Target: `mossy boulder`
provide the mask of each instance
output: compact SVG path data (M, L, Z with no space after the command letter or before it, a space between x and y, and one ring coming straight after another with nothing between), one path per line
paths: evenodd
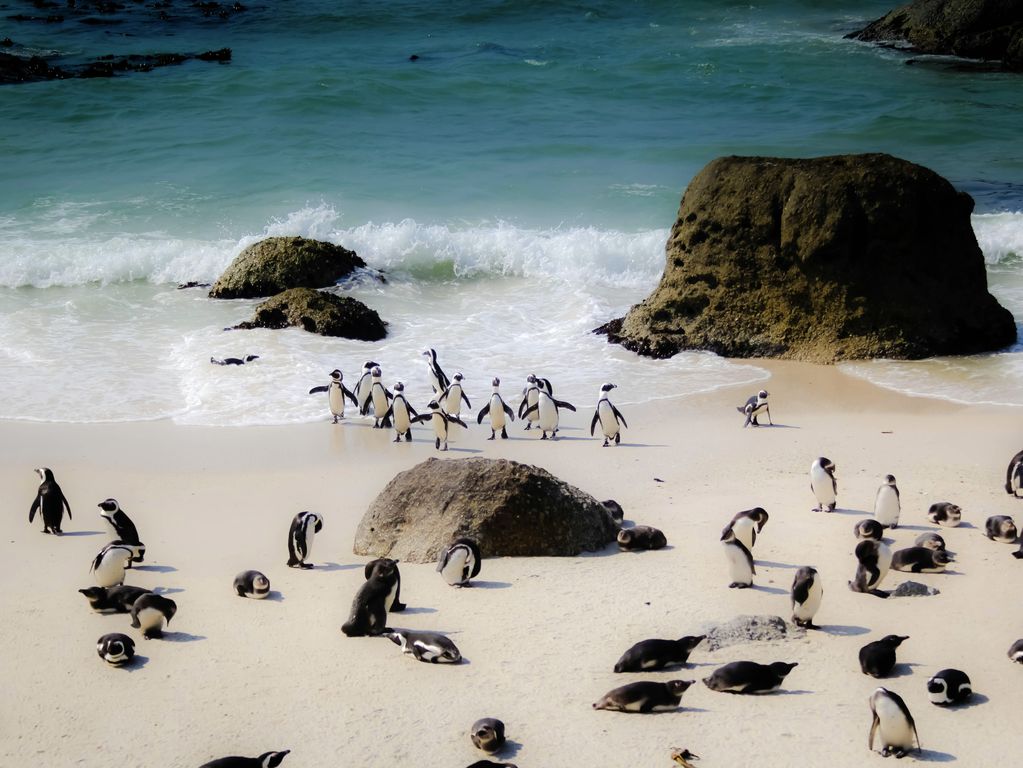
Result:
M274 295L291 288L301 287L312 288L329 287L366 264L356 253L334 244L300 237L270 237L247 247L232 262L209 291L210 298L254 298Z
M375 311L356 299L307 288L293 288L274 296L258 305L253 320L239 324L236 328L242 329L263 328L277 329L292 326L300 327L307 331L327 336L334 336L366 341L377 341L386 337L386 324Z
M882 153L801 159L727 157L714 160L698 173L686 190L666 247L666 269L656 290L621 319L597 329L637 353L664 358L686 349L709 350L728 357L777 357L819 362L878 357L912 359L944 354L970 354L1010 346L1017 336L1013 316L988 293L985 264L969 220L974 201L931 170Z

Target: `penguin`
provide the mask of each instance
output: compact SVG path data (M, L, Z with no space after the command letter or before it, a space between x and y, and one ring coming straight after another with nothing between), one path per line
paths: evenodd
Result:
M808 629L818 629L813 623L813 618L819 609L822 600L823 592L822 581L816 569L809 566L802 566L796 572L791 589L792 617L793 621L797 626Z
M344 418L346 396L358 408L358 401L354 393L343 384L343 375L340 369L334 369L330 374L331 380L327 385L317 386L310 389L308 394L326 392L328 396L328 406L333 418L333 423L337 424L339 420Z
M322 530L323 524L321 516L315 513L304 511L296 515L290 526L288 539L289 559L287 565L291 567L298 567L304 569L314 568L312 564L304 561L310 556L315 534Z
M131 627L141 629L144 639L158 638L162 637L162 631L165 625L170 623L176 612L177 608L175 601L161 595L151 593L140 596L134 603L131 612L132 621Z
M508 439L505 417L514 422L514 414L512 410L503 400L499 392L500 378L494 377L492 381L493 390L489 401L479 412L477 416L477 423L481 425L483 420L489 413L491 421L492 434L488 440L494 440L498 429L500 431L502 439Z
M950 502L938 502L931 505L927 513L927 517L930 522L946 527L956 527L960 524L962 512L960 507Z
M764 665L750 661L739 661L726 664L702 680L708 688L715 691L739 694L754 694L769 693L780 688L785 678L798 663L775 662L768 665Z
M1021 541L1019 549L1016 552L1012 553L1013 557L1017 559L1023 559L1023 541Z
M892 555L890 548L884 542L876 540L865 540L858 543L854 551L858 562L857 569L853 580L849 582L849 586L852 591L872 594L878 597L887 598L889 593L877 588L886 576L891 565Z
M360 415L367 415L371 396L372 378L372 370L379 365L372 361L365 362L359 379L353 392L356 398L356 404Z
M1013 643L1007 654L1009 659L1014 662L1023 664L1023 638Z
M390 428L391 424L388 415L390 402L393 398L393 394L381 383L382 372L379 366L375 366L371 371L370 398L372 404L375 419L373 428ZM367 415L369 410L364 410L363 415Z
M938 534L934 532L926 532L919 535L914 541L914 547L924 547L935 550L946 550L946 545L944 539Z
M811 464L810 473L811 489L815 496L818 504L812 511L834 512L837 501L837 482L835 478L835 464L829 459L825 457L820 457Z
M430 413L419 414L414 420L418 422L424 422L428 421L432 424L435 434L435 449L448 451L448 442L449 424L458 424L464 428L468 428L466 424L457 417L443 411L436 400L431 400L428 406Z
M488 760L479 760L466 767L469 768L517 768L516 764L506 763L499 763Z
M1010 516L1002 515L989 516L985 522L985 535L991 540L1002 543L1015 543L1018 537L1018 532L1013 520Z
M140 539L136 527L130 518L119 506L118 502L112 498L108 498L97 505L101 510L100 515L111 527L120 542L133 548L133 562L143 562L144 558L145 548Z
M945 706L952 704L960 704L969 700L972 696L972 688L970 679L965 673L959 670L950 668L941 670L927 680L927 689L930 700L934 705Z
M681 697L695 681L679 680L673 680L665 682L643 681L631 683L611 690L592 705L594 709L636 713L647 713L657 710L676 710L680 705Z
M599 421L604 437L603 447L608 447L610 440L614 440L615 445L619 445L621 435L620 431L621 427L628 427L625 418L621 413L611 402L609 398L609 391L617 386L613 384L607 383L601 386L600 394L594 414L591 421L590 430L591 438L594 434L595 428Z
M534 374L527 375L527 382L526 386L523 390L523 397L518 409L518 417L526 421L525 431L532 429L533 423L539 419L539 412L530 410L533 406L537 405L539 396L539 384L537 378Z
M450 379L444 372L437 361L437 355L434 349L431 348L421 353L426 360L429 371L430 381L434 394L439 397L446 390L450 383Z
M953 556L943 549L936 549L920 546L915 546L895 551L890 568L900 571L916 573L938 573L943 572L948 564L954 560Z
M214 760L204 764L199 768L278 768L291 750L265 752L257 757L250 757L230 756Z
M881 747L880 754L885 757L893 755L900 759L914 749L914 740L916 752L921 750L915 722L904 701L899 695L880 686L870 695L869 702L873 718L868 738L868 749L873 750L875 734L879 733Z
M151 590L139 587L123 585L106 588L102 587L93 587L77 590L88 599L91 609L101 614L118 613L130 613L135 600L144 594L149 594Z
M249 354L242 358L230 357L221 359L217 359L211 356L210 363L223 366L228 365L243 365L258 359L261 356Z
M756 541L757 536L766 525L769 519L768 513L761 507L737 512L722 532L722 540L726 539L728 533L732 532L737 540L741 541L745 547L751 551Z
M767 400L769 393L762 389L757 394L750 397L743 406L736 407L738 412L745 414L744 428L751 425L755 427L760 426L758 422L758 412L765 409L769 420L769 424L773 426L770 413L769 405Z
M1019 492L1023 486L1023 450L1012 457L1008 465L1006 476L1005 490L1008 494L1018 498Z
M458 663L463 659L459 650L449 638L442 634L434 632L393 629L385 632L384 636L400 646L403 654L410 654L417 660L430 663Z
M895 530L898 526L900 511L900 499L895 477L888 473L883 484L879 487L875 498L874 511L874 517L882 526Z
M673 748L670 754L671 759L682 768L695 768L691 761L701 759L700 757L687 749Z
M407 606L400 599L401 578L397 559L377 558L366 563L364 570L364 576L366 580L375 579L386 583L390 586L384 598L384 612L403 612Z
M234 579L233 586L235 591L238 596L256 599L264 599L270 594L270 583L268 578L261 572L254 570L248 570L240 573Z
M470 739L475 747L485 752L492 754L500 750L505 745L505 725L501 720L487 717L479 719L472 724L470 731Z
M601 506L607 511L612 521L617 527L621 527L624 521L624 511L621 505L613 499L610 499L600 502Z
M750 588L753 584L753 577L756 573L753 558L749 549L735 535L734 531L729 528L720 536L728 564L731 581L729 588Z
M559 426L559 409L566 409L575 412L576 408L568 402L556 400L549 392L550 382L544 379L539 381L546 384L546 388L541 386L538 391L538 400L536 405L530 406L525 411L526 417L535 410L539 414L538 424L543 433L541 439L548 440L548 432L552 433L550 438L555 440Z
M614 667L614 673L639 672L663 669L670 666L685 665L693 650L705 639L706 635L686 636L677 640L667 639L651 639L640 641L628 649L619 659Z
M456 417L460 417L461 404L464 399L467 408L471 410L471 404L462 387L463 375L459 372L457 372L450 383L443 391L440 398L443 410L447 413Z
M385 559L368 562L366 569L366 581L360 586L353 600L348 620L340 628L347 637L368 636L378 636L390 631L386 624L389 605L393 607L397 594L396 586L397 578L396 561Z
M134 553L132 549L128 546L111 543L105 546L94 559L90 570L94 572L97 586L104 587L111 587L123 584L126 569L129 565Z
M896 663L896 650L909 636L888 635L881 639L862 646L859 652L859 661L863 674L879 678L889 677Z
M471 579L480 573L482 556L478 545L473 539L462 537L455 540L440 554L436 569L449 585L460 587L469 586Z
M854 531L855 535L858 540L874 540L879 541L883 538L884 527L877 521L872 518L859 521L855 526Z
M101 659L114 666L121 666L130 662L135 655L134 640L128 636L120 633L109 633L101 636L97 642L97 653Z
M31 506L28 521L32 523L36 512L40 510L43 523L43 534L62 534L61 525L64 510L66 510L69 520L72 519L70 506L59 485L55 480L51 469L44 467L33 470L39 475L41 481L38 487L36 496Z
M391 421L396 431L395 443L401 442L402 436L408 442L412 441L411 430L411 424L418 418L418 413L408 402L404 396L404 384L398 380L394 385L394 392L389 406L384 416L384 422Z
M617 542L620 550L625 551L658 550L667 545L666 537L662 531L651 526L638 525L632 527L619 530L617 536Z

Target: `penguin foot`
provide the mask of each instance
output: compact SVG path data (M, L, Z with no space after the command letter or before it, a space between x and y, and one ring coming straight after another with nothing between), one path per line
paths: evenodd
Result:
M502 428L502 432L501 435L502 439L508 439L506 428Z
M543 440L547 440L548 438L547 433L545 432L543 432L541 439Z
M729 588L743 589L752 587L752 583L742 583L734 582L729 584Z
M333 424L337 424L338 422L338 418L339 417L335 416L333 418Z
M309 563L300 563L299 566L302 569L310 569L314 568L314 565Z
M527 423L525 430L527 431L532 429L532 427L531 423Z
M394 440L393 442L398 443L402 442L401 441L401 438L400 433Z
M603 447L607 447L609 446L609 442L607 438L606 437L602 446Z
M889 598L890 592L874 588L868 593L880 598L885 599Z
M405 438L406 442L410 442L412 441L411 432L410 430L405 433Z
M488 439L489 441L493 441L495 438L496 433L492 429L492 434Z

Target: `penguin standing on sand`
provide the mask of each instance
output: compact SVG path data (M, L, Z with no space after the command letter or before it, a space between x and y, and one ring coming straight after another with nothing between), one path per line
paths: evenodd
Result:
M126 569L129 565L134 553L132 549L126 545L112 543L105 546L97 555L92 562L91 571L95 574L96 584L100 587L113 587L123 584Z
M889 473L885 478L884 483L879 487L875 498L874 511L874 519L886 528L897 529L901 508L899 491L896 484L896 478Z
M304 561L310 556L315 534L322 530L323 523L320 515L304 510L296 515L290 526L288 539L289 559L287 565L291 567L298 567L304 569L312 569L313 565Z
M356 399L356 404L360 415L367 415L368 409L371 396L372 378L372 371L378 364L372 361L367 361L364 365L359 379L353 392Z
M1007 493L1019 499L1019 492L1023 487L1023 450L1012 457L1007 467L1005 489Z
M448 387L443 390L440 401L445 412L456 417L460 417L461 404L464 399L467 408L471 410L471 404L462 387L463 375L458 371L454 376Z
M265 752L257 757L250 757L230 756L214 760L204 764L199 768L278 768L284 759L290 752L289 750Z
M542 433L541 439L546 440L549 432L551 439L556 439L557 432L559 427L559 409L567 409L575 412L576 408L572 404L565 401L556 400L551 394L552 388L549 381L545 379L539 379L538 399L536 404L527 408L524 414L527 418L535 410L538 414L538 423Z
M143 562L144 558L145 548L140 539L136 527L133 522L120 506L116 500L111 497L96 505L101 509L100 515L111 527L120 543L131 546L133 553L132 562Z
M878 597L888 598L890 594L877 588L890 570L892 559L892 553L887 544L879 540L868 539L859 542L854 550L858 563L857 569L853 580L849 582L849 586L852 591L872 594Z
M333 418L333 423L338 423L338 419L344 419L345 403L345 398L350 399L352 403L358 407L358 402L354 393L346 388L343 382L343 374L339 369L335 369L330 374L331 379L328 385L314 387L309 390L309 394L324 392L328 393L328 405Z
M492 433L488 440L494 440L499 429L502 439L507 439L506 422L506 415L508 420L514 421L514 414L512 410L503 400L499 392L500 378L494 377L492 384L493 390L489 402L478 412L477 423L481 425L483 420L489 413L491 421Z
M453 541L441 554L438 560L437 570L449 585L460 587L468 586L471 579L479 574L481 567L481 553L478 545L473 539L462 537Z
M371 372L371 400L373 405L375 421L374 428L390 428L391 424L388 416L389 404L394 395L383 385L381 380L382 374L379 366L374 366Z
M590 431L592 437L599 421L604 437L603 447L609 446L609 440L613 439L616 446L620 443L620 427L628 427L623 415L611 402L609 398L609 391L617 386L611 383L607 383L601 386L600 395L591 423Z
M522 393L523 397L518 409L518 417L526 421L525 431L532 429L533 423L538 420L539 416L538 411L531 411L527 418L526 411L537 404L539 393L539 384L537 378L534 374L527 375L527 383Z
M170 623L176 612L177 608L175 601L162 595L151 593L146 593L138 598L133 605L131 612L132 621L131 626L141 630L144 638L149 639L162 637L164 626Z
M808 629L818 629L813 623L813 619L819 608L822 600L823 590L820 576L815 568L808 566L802 566L797 571L794 578L791 591L792 613L793 622L800 627Z
M812 510L815 511L833 512L836 508L837 498L837 483L835 477L835 464L829 459L825 457L820 457L811 464L810 473L811 489L819 505Z
M384 416L384 422L391 420L396 431L395 443L400 442L403 436L407 442L412 440L411 431L411 425L418 417L416 410L409 404L404 396L404 384L399 380L395 385L390 405Z
M446 390L450 383L450 379L438 364L436 351L432 348L421 353L425 359L428 367L430 382L434 392L439 397Z
M904 701L899 695L880 686L872 694L869 699L872 716L872 722L868 738L868 749L873 750L874 736L879 734L881 747L880 754L885 757L893 755L900 758L915 748L918 752L921 748L914 719Z
M758 414L761 410L765 410L769 420L769 424L773 426L773 422L771 418L768 400L769 393L765 390L760 390L757 395L751 396L743 406L736 407L739 412L745 414L744 428L751 425L756 427L760 426L758 422Z
M743 543L746 548L751 551L758 535L769 520L769 514L761 507L751 509L738 512L722 532L721 540L726 540L729 532L733 533L736 539Z
M756 573L752 554L742 541L737 538L733 529L730 527L725 529L721 537L721 541L723 546L728 564L731 581L729 588L750 588L753 584L753 577Z
M40 476L41 483L38 487L36 496L31 506L28 521L32 523L36 512L40 510L43 523L43 533L62 534L61 523L64 510L66 509L69 519L72 519L70 506L60 487L55 480L51 469L44 467L33 470Z
M432 400L428 405L430 413L417 415L414 420L418 422L424 422L428 421L432 424L435 434L435 449L448 451L448 440L449 424L454 423L468 429L466 424L457 417L444 412L436 400Z

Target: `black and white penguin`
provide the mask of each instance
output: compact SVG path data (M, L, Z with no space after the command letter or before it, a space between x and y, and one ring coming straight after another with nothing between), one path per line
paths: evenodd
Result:
M1018 498L1020 490L1023 489L1023 451L1020 451L1012 457L1007 467L1005 489L1008 494Z
M755 694L768 693L779 689L786 677L798 663L775 662L769 665L765 665L750 661L737 661L725 665L716 670L709 676L703 679L704 684L713 691L741 694Z
M1023 664L1023 638L1014 642L1007 654L1009 659L1014 662Z
M439 397L447 388L450 383L450 379L441 368L437 360L437 354L435 350L431 348L421 353L426 360L429 372L429 379L435 396Z
M540 387L537 377L533 374L529 374L526 380L527 382L522 394L522 400L518 408L518 417L526 422L525 430L531 430L534 423L539 419L539 414L538 410L530 410L538 403Z
M372 383L372 370L379 365L373 361L365 362L359 379L353 392L356 398L356 403L358 411L360 415L366 415L370 404Z
M228 365L242 365L259 359L259 356L250 354L243 358L229 357L221 359L218 359L211 356L210 363L223 366Z
M489 440L494 440L499 429L502 439L507 439L506 420L514 421L514 414L510 406L505 403L499 392L500 380L497 376L492 379L492 393L489 401L479 412L477 416L477 423L481 425L483 420L489 413L491 421L492 434Z
M254 570L247 570L240 573L234 578L233 587L238 596L256 599L264 599L270 594L270 583L268 578L261 572Z
M559 427L559 410L564 409L576 411L576 407L566 401L556 400L550 393L551 387L549 381L545 379L539 379L538 399L536 404L527 408L524 414L527 418L535 410L538 414L538 425L542 431L542 439L548 439L549 432L551 439L556 439L557 432Z
M987 518L985 522L985 535L991 540L1002 543L1016 543L1018 536L1018 532L1014 522L1010 516L1002 515L995 515Z
M133 562L143 562L144 558L145 548L140 539L135 525L114 498L108 498L97 505L101 510L100 515L110 526L119 541L133 548Z
M914 546L894 552L892 559L891 568L898 571L917 573L938 573L943 572L949 563L953 562L953 556L944 549L934 549L922 546Z
M627 551L657 550L667 546L666 535L660 530L651 526L638 525L619 530L617 534L617 542L620 550Z
M114 666L121 666L131 661L135 656L134 640L128 636L120 633L109 633L101 636L97 642L97 653L101 659Z
M820 457L812 462L810 470L810 485L818 504L813 511L833 512L837 502L837 482L835 478L835 464L829 459L825 457Z
M33 470L39 475L41 481L38 487L36 496L31 506L28 521L32 524L36 512L40 510L43 523L43 533L62 534L61 525L64 510L66 509L69 520L72 519L70 506L59 485L55 480L51 469L44 467Z
M667 639L651 639L640 641L628 649L620 658L614 666L614 673L635 672L643 672L660 669L676 665L685 665L693 650L705 639L706 635L686 636L677 640Z
M878 588L890 569L892 558L891 550L885 542L877 540L863 540L856 545L855 552L858 563L857 569L853 580L849 582L849 586L852 591L872 594L878 597L887 598L890 594Z
M894 475L888 474L876 494L874 506L874 519L886 528L897 529L901 509L899 492Z
M385 636L400 647L403 654L410 654L417 660L430 663L458 663L463 659L460 651L450 639L444 635L436 632L418 631L403 629L394 629L384 632Z
M750 397L743 406L736 407L738 412L745 414L745 421L743 427L752 426L760 426L758 422L758 414L761 410L765 410L769 420L769 424L773 425L771 418L768 400L769 393L762 389L757 394Z
M394 390L390 405L384 416L384 421L390 420L396 431L395 443L400 442L403 436L408 443L412 440L411 425L418 417L416 410L409 404L404 395L404 384L400 380L394 384Z
M517 768L516 764L506 763L500 763L489 760L478 760L466 767L469 768Z
M927 680L927 688L930 701L934 704L941 706L964 703L972 697L972 684L967 674L959 670L950 668L941 670Z
M1023 540L1021 540L1019 549L1016 552L1012 553L1013 557L1017 559L1023 559Z
M440 398L443 410L447 413L456 417L460 417L461 403L464 401L467 408L471 410L471 404L463 389L463 375L459 372L457 372L447 387L443 391Z
M883 538L884 527L879 522L872 518L868 518L860 521L855 525L854 530L855 535L858 540L875 540L879 541Z
M722 533L721 539L725 540L729 532L733 533L735 538L751 551L756 541L757 536L766 525L769 519L768 513L760 506L752 509L741 511L735 514Z
M914 544L915 547L924 547L935 550L946 550L946 544L943 538L938 534L934 532L925 532L916 537Z
M88 599L91 609L97 612L105 614L114 613L130 613L135 601L144 594L149 594L151 590L133 586L122 585L107 588L103 587L93 587L77 590Z
M391 424L388 415L390 402L393 398L393 394L382 384L382 373L379 366L375 366L371 371L370 398L372 404L375 419L373 428L390 428ZM362 415L368 415L368 405L362 410Z
M249 757L231 756L217 759L204 764L199 768L278 768L291 750L265 752L257 757Z
M802 566L796 571L791 590L792 614L793 622L798 626L809 629L816 629L813 620L821 604L823 593L822 581L816 569L809 566Z
M475 747L485 752L492 754L500 750L506 742L505 733L505 725L501 720L487 717L479 719L472 724L470 731L470 739Z
M149 593L140 596L133 605L131 612L132 621L131 626L141 630L144 638L148 639L161 637L164 626L170 623L176 612L177 608L175 601L159 594Z
M478 575L480 571L482 558L479 546L472 538L462 537L455 540L440 554L437 565L437 570L449 585L460 587L468 586L471 579Z
M126 570L130 565L134 552L129 546L112 543L105 546L94 559L91 566L91 571L94 572L97 586L104 587L111 587L123 584Z
M391 630L387 627L387 614L398 599L398 586L400 578L397 567L397 561L382 558L369 562L365 569L366 581L360 586L353 600L348 620L341 627L343 633L349 637L381 635Z
M328 396L328 406L333 418L333 423L338 423L339 419L343 419L345 411L345 400L346 396L358 408L358 402L354 393L343 384L343 375L341 369L335 369L330 374L330 381L327 385L317 386L310 389L308 394L326 392Z
M881 639L862 646L859 652L859 661L863 674L877 678L889 677L896 663L896 650L909 636L888 635Z
M880 736L880 754L885 757L895 755L898 759L914 749L920 750L919 739L916 729L915 722L904 701L899 695L880 686L870 695L869 702L873 717L868 739L868 749L873 750L875 734Z
M418 422L428 422L432 425L435 435L435 449L448 451L449 424L458 424L464 428L468 428L466 424L457 417L444 412L436 400L431 400L428 407L431 412L417 415L414 420Z
M304 562L310 556L315 534L322 530L323 524L320 514L304 511L297 514L290 525L288 539L289 559L287 565L291 567L298 567L304 569L312 568L313 564Z
M374 579L389 585L389 589L384 599L384 612L403 612L407 606L400 599L401 578L398 566L399 560L387 558L377 558L366 563L364 570L364 576L366 580Z
M962 511L960 507L950 502L938 502L930 505L926 517L933 523L946 527L957 527L961 521Z
M696 681L672 680L665 682L643 681L631 683L611 690L592 705L594 709L636 713L647 713L657 710L676 710L680 705L682 695Z
M731 582L729 588L747 588L753 586L753 577L756 573L753 558L749 549L736 537L734 531L728 527L721 536L721 540L727 560Z
M624 510L618 502L612 499L601 501L600 503L609 514L613 523L619 527L624 523Z
M621 427L628 427L625 418L609 399L610 390L616 388L615 384L607 383L601 386L600 394L590 427L591 437L594 436L595 428L599 421L604 437L603 447L607 447L610 440L614 440L615 446L620 443Z

